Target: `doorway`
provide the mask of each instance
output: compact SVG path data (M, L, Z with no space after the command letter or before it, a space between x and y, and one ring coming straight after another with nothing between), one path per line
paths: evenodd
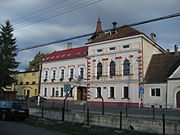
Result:
M86 101L86 95L87 91L86 87L78 87L77 90L77 100L80 101Z
M177 108L180 108L180 91L178 91L176 95L176 104Z

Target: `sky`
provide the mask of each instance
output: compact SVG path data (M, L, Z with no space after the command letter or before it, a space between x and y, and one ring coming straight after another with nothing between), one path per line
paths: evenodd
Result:
M16 37L17 47L20 49L32 46L50 42L84 34L95 32L97 20L100 15L102 24L104 30L107 29L112 28L112 22L116 20L118 28L119 27L126 24L130 24L142 21L160 17L180 12L180 0L0 0L0 24L4 25L5 21L9 20L12 25L14 29L14 37ZM157 43L165 49L171 49L172 52L175 44L180 48L180 17L168 19L132 27L144 33L148 36L152 33L155 33L157 36ZM27 67L29 63L34 57L38 52L45 53L51 53L55 51L66 49L66 44L69 42L73 43L73 47L84 46L87 41L88 37L84 37L86 38L77 39L44 47L28 50L18 52L17 61L21 62L20 63L18 70L22 71Z

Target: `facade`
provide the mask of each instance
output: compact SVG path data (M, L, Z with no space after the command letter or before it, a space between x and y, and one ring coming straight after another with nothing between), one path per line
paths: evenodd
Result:
M16 85L15 83L14 86L15 91L17 91L17 95L21 96L25 98L30 98L28 97L36 96L38 95L39 79L39 71L28 71L24 72L19 72L16 77L17 81Z
M139 93L139 89L144 78L152 55L165 52L155 41L155 37L153 34L153 39L148 38L146 35L128 26L123 26L119 28L116 28L116 22L113 22L113 28L110 32L106 34L102 34L102 27L96 29L95 34L90 38L88 43L85 44L89 46L88 53L88 77L89 81L88 94L89 101L93 103L95 102L100 104L102 100L101 96L104 98L105 104L114 105L119 105L128 104L129 106L133 106L138 107L141 100ZM98 28L101 24L101 22L99 18L97 25ZM100 33L100 35L97 34Z
M69 84L72 86L70 87L76 86L73 90L72 95L71 93L68 99L69 100L73 101L78 100L86 100L86 88L87 86L85 78L87 78L87 61L88 47L84 47L74 48L70 48L66 50L60 51L55 52L45 57L42 62L42 66L41 85L41 96L43 96L50 100L63 100L65 96L68 92L64 90L64 84ZM77 82L80 75L83 79L80 84Z
M105 104L114 105L121 105L126 104L137 107L141 101L139 95L139 89L144 78L152 55L154 54L165 53L164 49L159 46L155 41L155 35L152 40L143 33L136 30L128 26L123 26L119 28L116 28L116 22L113 23L113 28L110 32L106 33L103 32L100 17L97 23L96 31L88 41L84 47L69 49L61 51L55 52L45 57L42 63L41 91L41 95L46 97L49 99L55 99L59 100L63 99L66 93L63 89L64 84L68 83L72 86L76 86L73 91L71 98L67 99L76 101L79 100L83 100L90 104L101 104L103 97ZM81 73L81 67L84 68L83 73L83 80L77 85L76 80ZM80 50L83 48L86 53L80 57L78 54L78 50ZM70 80L71 72L73 72L73 79ZM62 78L62 70L64 76Z
M143 85L145 90L144 93L144 106L151 107L152 105L156 107L171 108L180 108L180 53L172 52L170 53L168 52L164 54L159 54L153 55L145 77L144 83Z

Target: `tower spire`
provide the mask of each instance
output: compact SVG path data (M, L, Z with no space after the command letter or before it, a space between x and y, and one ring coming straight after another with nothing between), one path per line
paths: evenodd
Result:
M95 32L89 40L93 41L94 40L105 35L104 31L103 31L100 17L99 15L97 23L96 30Z

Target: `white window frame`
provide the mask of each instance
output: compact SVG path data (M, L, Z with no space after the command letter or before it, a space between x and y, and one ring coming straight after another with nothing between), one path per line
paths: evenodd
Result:
M51 72L51 79L56 79L57 75L57 69L52 69ZM55 71L55 78L53 78L53 74L54 72L52 71Z
M157 87L153 87L155 88L150 88L149 90L149 94L151 98L160 98L161 96L161 88ZM160 96L158 96L157 97L156 92L158 88L160 92ZM156 90L155 91L155 96L152 96L151 92L152 94L152 89Z
M83 79L85 76L85 67L84 66L80 66L79 69L79 75L81 75L81 68L83 68Z
M59 79L61 79L61 78L64 79L65 79L65 68L61 68L60 71L60 78ZM62 70L64 70L64 77L62 78Z
M55 97L55 91L56 91L55 87L52 87L51 90L51 97L54 97ZM53 88L54 90L54 96L53 95Z
M75 76L75 68L74 67L70 67L69 70L69 78L71 78L71 69L73 69L73 77L72 78L76 77Z
M130 95L129 86L125 85L123 86L122 87L122 98L127 98L125 97L124 96L124 87L128 87L128 98L130 98Z
M47 87L44 87L43 90L43 96L47 97L48 93L47 95L48 91ZM45 88L46 90L46 96L45 93Z
M47 79L48 79L48 73L49 75L48 70L44 70L44 79ZM46 77L46 71L47 73L47 78Z

